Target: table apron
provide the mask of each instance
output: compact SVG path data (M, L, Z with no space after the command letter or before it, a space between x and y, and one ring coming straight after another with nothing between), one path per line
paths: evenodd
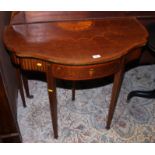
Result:
M70 65L66 65L58 64L35 58L21 57L17 57L17 56L12 54L11 58L12 58L13 63L14 63L19 66L22 70L31 71L35 71L47 73L49 66L52 71L53 76L56 78L67 80L87 80L91 79L100 78L114 74L119 70L120 63L120 59L125 58L125 64L131 61L139 58L141 53L141 48L136 48L126 55L120 58L109 62L105 62L101 64L89 65L82 65L78 66Z
M72 66L56 64L52 64L51 67L52 73L55 78L57 78L67 80L86 80L100 78L110 75L111 75L118 71L120 65L120 61L119 60L115 61L109 62L102 64L91 65L79 66Z

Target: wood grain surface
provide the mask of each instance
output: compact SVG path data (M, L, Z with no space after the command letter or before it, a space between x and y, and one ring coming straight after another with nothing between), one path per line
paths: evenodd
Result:
M71 21L61 22L39 23L30 24L26 25L10 25L5 29L4 38L4 42L7 48L18 56L21 57L29 57L41 59L55 63L73 65L79 65L94 64L106 62L111 61L117 59L131 51L131 50L145 45L147 40L148 34L144 27L134 18L115 18L100 20ZM95 58L93 57L99 54L99 58Z

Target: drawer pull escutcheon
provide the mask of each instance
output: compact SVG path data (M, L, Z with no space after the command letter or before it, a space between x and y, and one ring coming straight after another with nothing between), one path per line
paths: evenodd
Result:
M52 89L48 89L48 92L52 93L54 91Z
M42 63L37 63L36 65L39 67L43 66L42 65Z
M58 72L60 69L61 71L61 67L57 67Z

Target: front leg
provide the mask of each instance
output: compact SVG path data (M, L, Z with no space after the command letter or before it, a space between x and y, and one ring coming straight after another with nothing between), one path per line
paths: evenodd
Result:
M53 127L54 134L54 138L56 138L57 140L58 136L58 131L57 116L57 103L56 88L56 80L53 76L52 72L52 68L50 64L48 67L48 69L46 74L47 78L48 86L48 90L50 105L51 115Z
M109 109L107 122L106 127L106 129L110 129L110 127L112 120L116 105L120 90L122 82L124 69L124 63L123 59L121 60L120 69L119 68L118 72L115 73L114 77L114 81L112 91L111 100Z

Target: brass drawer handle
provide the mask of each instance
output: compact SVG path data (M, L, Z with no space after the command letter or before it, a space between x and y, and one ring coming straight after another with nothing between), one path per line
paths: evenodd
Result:
M36 65L39 67L43 66L42 65L42 63L37 63Z
M92 75L94 74L95 70L93 69L89 69L89 75L93 76Z

